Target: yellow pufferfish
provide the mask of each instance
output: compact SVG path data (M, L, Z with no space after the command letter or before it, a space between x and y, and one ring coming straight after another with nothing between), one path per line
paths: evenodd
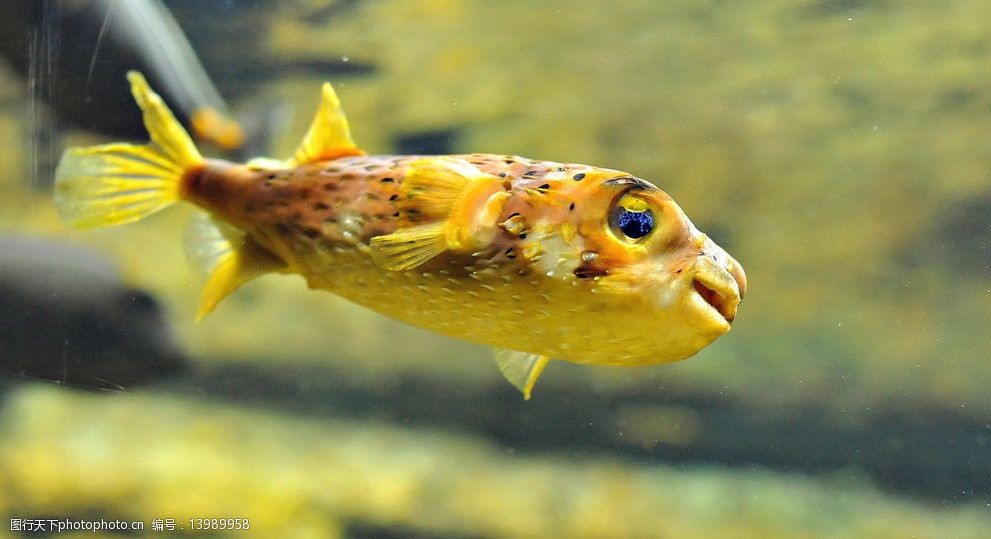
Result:
M56 204L64 223L84 229L135 222L182 199L206 211L188 227L184 242L191 257L211 272L199 312L200 318L244 282L267 272L302 274L311 288L323 289L408 324L450 336L497 347L496 360L504 375L529 398L535 381L551 358L586 364L635 366L671 362L690 357L729 329L747 285L741 265L695 227L671 197L648 182L622 171L491 154L428 156L367 155L356 146L331 84L323 85L320 107L302 143L289 160L256 159L244 164L203 158L179 123L138 72L127 74L151 140L146 146L121 143L66 150L56 174Z

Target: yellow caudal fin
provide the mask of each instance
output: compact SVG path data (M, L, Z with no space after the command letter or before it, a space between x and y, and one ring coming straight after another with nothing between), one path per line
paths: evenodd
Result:
M219 302L243 284L265 273L285 270L285 264L256 243L242 231L221 221L216 220L203 212L196 212L185 230L183 240L188 258L195 263L199 270L208 277L196 318L197 322L214 309Z
M322 88L320 105L311 125L303 140L296 150L292 158L287 161L287 166L296 166L307 163L347 156L366 155L363 151L357 148L351 137L349 125L343 111L339 100L330 83L325 83Z
M413 269L445 251L466 252L470 253L487 245L495 237L496 221L509 195L505 190L501 178L488 175L469 163L460 159L426 158L410 164L401 188L402 197L397 203L401 219L413 213L428 223L402 226L391 234L373 237L370 242L372 258L381 268L397 271Z
M203 163L203 159L187 133L158 95L152 91L140 73L133 71L128 73L132 93L143 114L144 123L152 140L146 145L119 143L82 148L70 148L64 153L55 175L55 204L62 219L66 224L79 228L90 228L118 225L137 221L174 203L179 197L179 183L186 169Z

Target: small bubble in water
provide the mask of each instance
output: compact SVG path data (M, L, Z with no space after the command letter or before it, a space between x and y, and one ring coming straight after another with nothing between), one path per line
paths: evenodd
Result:
M346 63L350 61L350 57L348 56L343 56L342 55L341 60Z

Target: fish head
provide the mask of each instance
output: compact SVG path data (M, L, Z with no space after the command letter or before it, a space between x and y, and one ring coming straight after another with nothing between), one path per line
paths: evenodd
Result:
M591 280L596 292L612 299L599 305L600 314L612 307L609 317L631 327L640 327L652 340L659 360L675 360L690 356L719 336L728 331L737 314L737 308L746 290L746 275L741 265L723 249L697 229L677 203L666 193L647 181L628 175L605 174L597 181L588 182L575 197L579 202L572 212L571 221L576 230L573 246L581 250L573 276L580 280Z

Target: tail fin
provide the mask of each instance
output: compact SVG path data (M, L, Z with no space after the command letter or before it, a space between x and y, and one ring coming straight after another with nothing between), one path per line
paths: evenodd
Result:
M143 119L152 141L145 145L119 143L83 148L70 148L64 154L56 172L55 203L61 218L66 224L79 228L91 228L118 225L137 221L174 203L179 197L179 182L187 168L203 163L203 159L187 133L158 95L151 90L143 76L135 70L127 73L133 95L143 114Z

